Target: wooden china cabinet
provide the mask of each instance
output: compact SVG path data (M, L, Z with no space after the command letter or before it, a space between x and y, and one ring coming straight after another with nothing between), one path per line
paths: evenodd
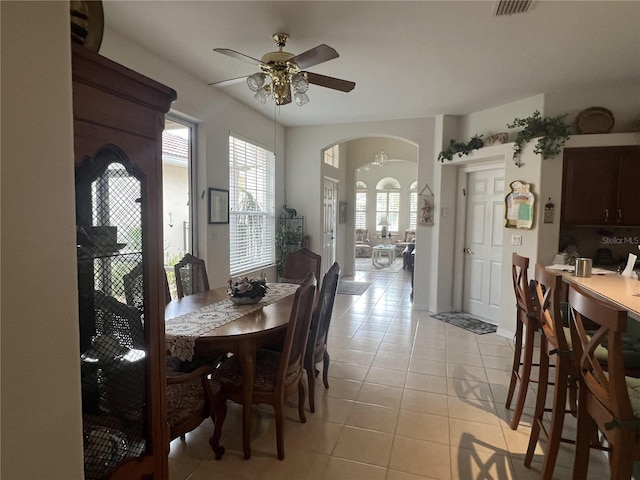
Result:
M85 479L167 479L168 433L165 418L164 292L162 228L162 134L165 114L176 97L175 91L109 60L81 46L73 44L72 53L74 137L76 184L76 204L79 320L82 386Z

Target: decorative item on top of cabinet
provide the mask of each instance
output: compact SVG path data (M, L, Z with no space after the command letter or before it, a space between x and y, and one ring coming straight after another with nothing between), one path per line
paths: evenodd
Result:
M166 422L164 329L165 288L162 267L162 133L165 115L176 96L175 91L111 61L80 45L72 44L72 78L73 100L78 289L82 408L84 440L85 480L136 480L163 480L168 478L168 428ZM141 270L142 305L129 305L123 277L135 270Z
M640 176L640 145L628 146L576 148L568 148L564 150L563 180L562 223L571 225L598 226L640 226L640 195L638 195L638 180Z
M520 181L514 181L510 183L511 191L505 198L506 207L505 214L505 227L509 228L530 229L533 227L535 195L531 192L531 185Z
M571 130L571 126L564 121L567 114L559 115L552 117L542 117L537 109L531 116L524 118L515 118L511 124L507 124L507 128L512 128L523 127L517 134L514 143L514 150L513 159L517 167L522 167L521 154L526 144L534 138L539 138L534 148L534 153L541 155L543 159L554 157L560 153L564 144L569 137Z
M603 107L590 107L580 112L577 116L575 122L577 132L581 134L588 134L609 133L614 125L615 121L613 113L609 110Z

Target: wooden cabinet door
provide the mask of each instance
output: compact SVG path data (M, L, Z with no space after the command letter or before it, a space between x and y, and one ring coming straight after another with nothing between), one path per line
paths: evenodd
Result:
M616 207L617 163L610 148L566 148L564 152L562 219L564 224L585 225L611 225L616 224Z
M621 226L640 226L640 146L619 147L618 168L617 202L616 221Z

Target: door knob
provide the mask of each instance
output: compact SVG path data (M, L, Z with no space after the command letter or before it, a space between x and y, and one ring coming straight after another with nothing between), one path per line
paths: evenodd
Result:
M473 254L473 253L470 249L465 247L463 250L463 252L469 254Z

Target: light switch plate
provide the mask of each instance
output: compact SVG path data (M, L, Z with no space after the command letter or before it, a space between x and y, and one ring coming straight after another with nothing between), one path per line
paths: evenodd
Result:
M522 235L512 235L511 238L511 245L514 246L521 246L522 244Z

